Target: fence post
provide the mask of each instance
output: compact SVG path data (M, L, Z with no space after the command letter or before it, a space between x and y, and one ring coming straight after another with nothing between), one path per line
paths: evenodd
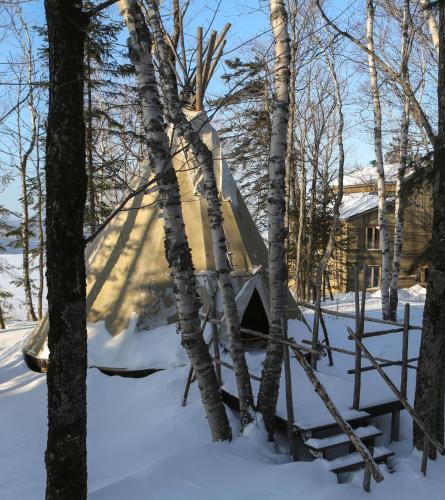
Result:
M404 310L403 332L402 351L402 358L401 377L401 381L400 392L405 399L407 395L407 381L408 363L408 359L409 351L408 353L409 339L409 332L410 310L410 304L406 303Z
M289 346L283 344L283 357L285 377L286 411L287 409L287 431L290 448L290 455L295 459L297 455L293 429L294 421L294 414L292 392L292 384L290 364ZM288 339L287 320L283 316L282 321L282 326L283 336L286 341Z
M363 268L363 276L362 297L361 308L360 305L360 297L359 274L358 267L356 267L355 272L355 333L361 341L364 327L365 306L366 300L366 263ZM355 376L354 380L353 409L358 410L360 405L361 379L361 359L362 355L361 350L357 343L355 345Z
M318 347L319 335L319 330L320 318L321 310L320 312L321 304L321 298L319 293L317 293L315 303L314 318L312 336L312 349L316 351ZM317 370L317 354L312 354L311 359L311 365L314 370Z

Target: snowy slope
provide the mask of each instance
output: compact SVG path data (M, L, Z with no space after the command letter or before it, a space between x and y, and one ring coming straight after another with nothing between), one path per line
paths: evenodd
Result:
M235 416L229 411L235 437L231 443L212 443L196 385L192 386L188 404L184 409L180 405L188 368L183 366L169 369L142 379L110 378L91 368L88 375L88 429L89 497L93 500L136 500L148 498L159 500L271 500L294 500L299 497L308 500L353 500L371 498L361 489L362 471L355 472L348 484L337 484L335 475L326 470L321 462L291 463L285 450L267 442L260 426L252 425L243 437L237 437L238 427ZM4 500L36 500L44 497L45 474L43 458L46 435L46 393L45 376L27 371L20 352L24 336L33 324L13 323L7 331L0 334L0 497ZM410 421L403 411L401 425L401 442L391 444L398 457L393 463L396 472L390 474L382 467L386 479L380 484L372 483L372 499L379 500L397 498L412 500L442 498L445 487L445 458L429 463L426 479L420 473L420 456L409 449ZM334 354L335 367L328 367L326 357L320 363L320 375L338 398L350 398L345 371L350 364L349 357ZM397 334L367 344L373 353L397 357L400 352ZM345 334L346 320L327 319L332 344L352 347ZM420 321L422 312L422 289L414 289L401 294L412 303L413 323ZM339 301L325 305L346 311L354 306L346 293ZM369 296L369 315L378 314L379 296ZM293 380L296 390L308 391L298 370ZM252 354L249 358L252 371L261 367L261 357ZM290 335L297 337L302 329L293 322L290 326ZM388 420L379 419L379 427L386 431L383 440L387 439ZM302 401L296 408L297 419L305 412ZM230 373L223 372L226 388L231 384ZM413 380L411 376L409 386L410 398L413 393ZM366 376L365 381L371 388L373 379ZM412 350L417 349L413 332Z

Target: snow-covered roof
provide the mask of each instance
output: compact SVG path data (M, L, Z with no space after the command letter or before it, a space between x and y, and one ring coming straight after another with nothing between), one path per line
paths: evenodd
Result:
M348 186L354 186L370 184L376 182L377 178L377 170L375 165L367 165L358 167L348 173L344 175L343 183L345 187ZM384 164L385 174L385 180L390 182L395 181L397 175L399 164L395 163L395 164ZM337 178L335 181L337 185Z
M340 211L340 219L347 219L360 214L377 208L378 204L378 194L359 192L361 193L346 193L343 195L342 204ZM387 203L393 201L393 198L387 198Z

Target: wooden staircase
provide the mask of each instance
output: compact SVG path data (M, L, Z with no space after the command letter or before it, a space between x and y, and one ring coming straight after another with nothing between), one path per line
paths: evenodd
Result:
M295 427L294 432L297 437L297 442L303 445L307 453L307 457L311 456L315 459L323 461L327 469L336 474L339 482L343 482L344 474L365 466L365 462L361 454L355 451L348 436L343 433L336 422L324 424L318 424L313 426ZM382 431L370 423L371 414L364 411L354 411L344 418L353 428L356 435L371 452L376 463L382 463L387 464L387 460L395 454L383 446L375 447L376 439L382 435Z

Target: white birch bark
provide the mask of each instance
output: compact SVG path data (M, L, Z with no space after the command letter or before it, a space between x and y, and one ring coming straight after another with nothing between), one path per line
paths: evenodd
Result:
M405 206L402 190L402 185L404 178L407 160L409 121L409 99L404 95L400 134L400 150L399 165L396 182L395 201L395 217L394 238L393 255L390 286L390 306L389 319L397 321L398 294L398 290L402 252L403 238L404 210ZM405 79L409 79L408 68L408 34L409 12L409 0L404 0L404 6L402 24L401 59L401 76Z
M270 18L274 40L275 67L274 72L274 108L272 120L272 132L269 162L268 232L269 250L270 308L270 336L280 338L284 335L282 325L287 322L286 313L287 291L287 270L285 254L285 240L286 236L285 219L285 162L287 146L287 130L289 109L290 63L290 55L287 12L283 0L269 0ZM278 396L283 354L282 346L277 342L269 342L262 372L258 400L258 408L262 413L269 435L273 436L275 421L275 413Z
M168 137L165 131L162 110L151 53L151 38L140 7L136 0L121 0L119 4L120 10L129 31L130 37L128 41L130 56L135 68L138 81L141 91L143 110L143 124L147 142L149 159L157 178L159 197L163 209L166 257L170 267L175 285L175 293L183 343L195 372L212 435L215 441L227 440L231 438L231 432L210 354L201 332L196 282L190 249L187 241L181 207L179 189L175 171L172 164Z
M439 53L439 29L430 4L430 0L419 0L422 7L423 13L429 29L433 45L438 55Z
M373 0L367 0L367 35L368 61L370 76L370 83L374 112L374 144L376 159L377 174L378 206L378 218L380 233L381 259L381 295L383 316L385 319L389 318L389 285L390 263L390 247L387 218L385 191L385 176L382 143L382 117L375 59L373 33L375 9Z
M176 77L169 60L170 51L165 43L161 21L158 9L155 2L148 0L146 4L147 19L156 43L156 49L165 102L167 120L171 122L190 148L195 156L203 174L205 195L208 203L208 213L211 231L213 252L219 289L224 309L225 320L228 332L229 347L234 366L240 405L240 420L242 429L253 420L253 398L249 375L240 330L240 322L231 279L226 239L223 226L222 210L215 178L213 157L212 153L203 142L199 134L185 116L178 94Z

